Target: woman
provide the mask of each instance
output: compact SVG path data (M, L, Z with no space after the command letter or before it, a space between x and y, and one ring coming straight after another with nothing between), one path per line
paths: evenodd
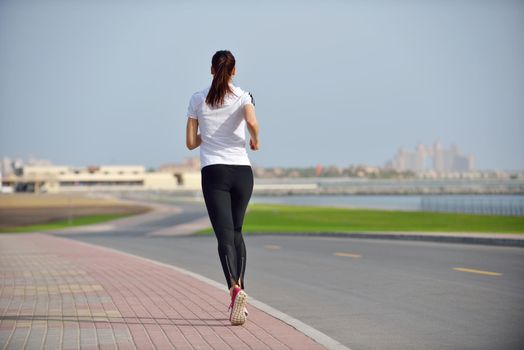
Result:
M254 151L259 150L258 125L254 108L253 95L232 84L232 77L236 74L235 59L231 52L225 50L216 52L212 58L211 72L213 79L210 87L193 94L190 100L187 114L186 145L191 150L200 146L200 154L203 195L210 220L218 242L219 257L231 296L230 307L231 311L229 319L233 325L240 325L244 323L248 314L246 306L247 300L244 279L246 263L246 249L242 234L242 228L244 217L253 189L253 175L245 144L245 125L250 133L250 148Z

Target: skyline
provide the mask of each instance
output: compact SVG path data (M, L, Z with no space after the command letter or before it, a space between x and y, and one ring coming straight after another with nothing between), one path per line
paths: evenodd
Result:
M400 147L410 149L439 140L446 146L457 143L463 153L476 155L476 169L524 170L524 63L524 1L403 1L345 2L335 1L243 2L231 1L219 4L208 2L128 1L125 5L117 1L46 1L2 1L0 5L0 156L27 158L30 154L60 164L124 164L137 163L152 167L199 155L184 148L187 103L192 93L207 86L210 81L209 67L212 54L218 49L231 49L237 60L236 84L253 93L261 129L261 151L248 153L254 166L307 166L320 163L341 166L352 164L384 165ZM224 36L215 35L224 23L231 23Z
M363 163L355 164L349 163L342 166L360 166L373 167L387 169L393 169L398 171L411 170L418 171L439 170L431 167L439 166L443 172L466 171L503 170L505 169L478 169L475 167L476 159L476 155L472 154L463 154L458 144L454 142L449 145L444 145L438 139L430 144L424 144L420 143L412 148L399 147L394 155L380 165L374 165ZM1 156L2 165L8 161L20 161L27 164L44 164L68 166L68 164L57 164L46 158L38 158L32 154L27 157L15 157ZM199 156L192 156L176 162L167 162L154 166L145 166L149 168L161 169L166 166L176 165L178 166L191 164L191 166L199 166ZM76 164L77 167L93 166L134 165L130 163L126 164L103 164L100 163L96 164ZM332 166L341 167L333 164L311 163L298 168L305 168L323 166ZM262 168L271 168L274 166L269 165ZM452 168L459 166L462 170ZM516 171L524 171L524 169L516 169ZM439 159L436 164L435 156ZM254 167L260 167L256 164L253 164ZM454 166L455 161L459 162ZM458 157L457 161L453 157ZM446 171L446 167L451 168Z
M397 147L396 152L386 160L380 164L359 163L333 164L327 164L319 162L315 163L309 163L293 167L313 167L318 165L343 167L348 166L368 166L382 168L390 168L394 162L398 160L399 155L404 155L410 157L420 151L420 148L425 149L436 147L437 144L444 151L456 149L457 153L460 157L472 158L472 170L477 171L488 170L493 170L524 171L524 167L519 169L484 168L482 169L476 167L477 155L473 153L464 154L457 142L452 142L448 145L443 144L438 138L430 143L418 143L412 147ZM39 157L34 153L30 153L25 156L15 155L0 155L0 159L8 159L12 161L19 160L30 162L32 161L41 162L39 161L48 162L54 165L68 165L66 164L59 164L46 157ZM168 160L161 163L153 165L149 164L144 165L148 168L159 168L166 164L180 164L195 158L199 158L199 154L190 154L189 156L179 160ZM279 165L275 166L271 164L262 166L263 165L253 164L255 167L259 166L268 168L275 167L292 167L294 166ZM72 165L80 167L91 165L102 165L102 163L92 163L88 164L76 163ZM115 165L138 164L130 162L126 163L103 163L106 165ZM429 168L429 159L424 160L424 167Z

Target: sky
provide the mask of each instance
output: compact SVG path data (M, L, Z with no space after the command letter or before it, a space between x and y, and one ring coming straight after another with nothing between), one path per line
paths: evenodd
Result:
M496 0L387 0L337 1L333 0L273 1L174 1L74 0L52 1L0 0L0 156L47 159L58 165L140 164L150 167L182 161L199 153L185 149L186 111L191 94L210 85L210 58L216 50L228 49L236 56L237 65L236 84L254 95L260 128L260 151L248 153L254 166L299 166L364 164L381 167L401 148L414 149L419 143L430 146L438 139L446 149L454 142L463 154L475 156L477 169L524 170L524 1Z

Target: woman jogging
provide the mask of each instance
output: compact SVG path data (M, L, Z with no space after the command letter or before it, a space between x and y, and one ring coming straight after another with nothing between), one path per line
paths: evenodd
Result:
M200 146L201 173L202 177L201 183L207 211L218 242L219 257L231 296L229 319L233 325L240 325L245 322L247 315L247 295L244 290L245 286L244 277L246 266L246 249L242 234L242 228L244 217L253 189L253 175L245 144L245 126L247 126L250 136L250 148L255 151L259 149L258 128L252 95L233 85L232 78L236 73L234 57L230 51L216 51L212 58L211 72L213 79L210 87L193 94L190 100L187 114L186 145L191 150Z

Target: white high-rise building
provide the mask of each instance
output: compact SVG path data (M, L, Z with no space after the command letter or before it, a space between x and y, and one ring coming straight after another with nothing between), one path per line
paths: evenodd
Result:
M462 155L459 151L458 147L455 143L448 149L444 148L438 139L429 147L419 143L414 151L407 150L403 148L399 149L393 159L387 163L387 167L391 167L398 171L406 171L421 172L431 170L442 173L453 172L466 172L474 170L475 166L475 159L473 155Z

